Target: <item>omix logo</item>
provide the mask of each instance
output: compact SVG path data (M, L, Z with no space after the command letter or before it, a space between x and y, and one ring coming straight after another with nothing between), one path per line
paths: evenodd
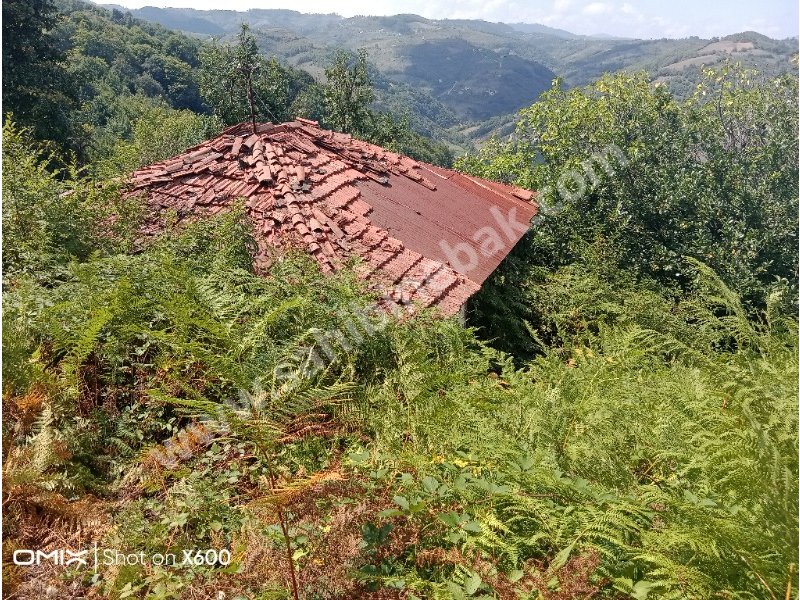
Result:
M62 566L78 565L87 566L88 550L74 551L63 549L58 549L47 552L41 550L19 549L13 552L12 560L13 564L21 566L32 566L47 563Z

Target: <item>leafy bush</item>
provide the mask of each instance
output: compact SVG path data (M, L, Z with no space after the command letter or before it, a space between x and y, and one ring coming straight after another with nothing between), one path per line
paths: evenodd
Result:
M56 156L47 146L31 141L28 130L17 128L10 120L3 127L3 228L4 232L3 251L4 285L10 280L25 274L45 283L62 276L66 264L73 259L86 260L92 252L102 250L113 252L125 248L136 225L137 205L132 202L120 203L116 182L100 182L83 176L75 165L58 169Z
M797 558L797 405L797 330L792 320L751 323L737 298L712 274L702 268L701 293L672 310L661 301L642 311L648 297L635 302L610 297L589 307L580 298L587 274L562 276L563 297L573 296L573 305L562 306L554 318L566 345L547 352L520 371L506 364L497 373L490 353L465 370L465 354L452 345L446 356L431 355L421 334L405 339L397 370L369 393L371 422L375 432L374 464L400 485L394 508L375 524L389 523L397 531L407 519L418 522L414 530L430 532L393 559L391 572L368 569L371 582L402 582L423 597L464 597L481 590L537 591L544 597L560 597L555 592L579 585L579 557L598 557L589 581L600 594L655 598L782 596ZM584 319L595 327L593 331L579 324Z
M521 111L515 140L507 143L493 142L478 154L461 159L458 166L474 174L512 182L538 191L543 214L532 231L526 257L533 264L553 268L594 255L599 260L670 287L685 287L695 276L689 257L708 264L749 303L765 296L764 291L779 278L788 280L795 298L797 294L797 172L797 77L790 76L764 81L756 73L728 67L708 72L692 98L683 102L675 99L661 86L651 84L645 75L611 74L584 88L564 90L558 82L537 104Z
M217 135L221 128L221 123L217 118L196 114L187 110L177 110L143 97L131 97L117 103L120 113L112 126L97 132L91 154L96 161L92 167L100 176L109 177L128 174L138 168L171 158L189 148Z

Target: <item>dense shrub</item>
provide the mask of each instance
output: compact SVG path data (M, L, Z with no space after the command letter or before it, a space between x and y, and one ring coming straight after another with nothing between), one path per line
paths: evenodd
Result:
M103 594L160 594L173 598L212 587L243 593L292 588L290 572L305 597L348 597L382 589L406 590L417 597L461 598L476 594L564 598L588 592L601 597L759 597L783 592L797 548L797 333L795 320L779 316L780 296L768 298L762 320L752 321L735 294L701 264L694 291L677 304L629 284L592 297L603 286L596 274L573 267L548 276L541 293L557 344L521 369L456 323L422 316L406 323L378 320L351 276L323 277L306 258L277 259L266 279L251 274L247 227L237 212L166 237L142 255L99 258L71 266L59 286L20 285L6 298L4 323L17 339L3 369L20 373L6 389L12 416L5 426L16 433L8 451L6 501L15 518L14 540L29 541L37 517L76 509L67 500L90 491L117 506L104 545L129 551L176 552L201 544L238 548L232 578L213 568L107 571L94 583ZM297 370L297 348L323 350L320 333L349 332L320 370L299 372L292 385L277 375L287 362ZM33 423L25 417L37 393L39 418Z
M523 320L536 326L534 289L540 273L575 262L595 264L612 279L622 274L677 296L690 286L696 273L693 259L708 265L752 307L758 307L773 285L788 282L791 292L785 300L795 307L798 290L797 235L797 78L793 75L765 81L757 73L730 67L708 72L692 98L678 101L663 87L651 84L645 75L611 74L584 88L565 90L558 83L537 103L521 112L514 141L489 143L479 154L460 158L459 167L477 175L506 181L536 190L541 209L530 233L503 268L496 272L476 301L474 323L481 325L507 349L530 356L534 341L523 332ZM491 319L498 311L512 327L504 335Z

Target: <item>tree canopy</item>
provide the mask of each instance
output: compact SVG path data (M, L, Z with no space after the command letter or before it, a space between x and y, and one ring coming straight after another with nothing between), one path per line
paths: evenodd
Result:
M374 99L374 94L367 64L367 51L362 49L353 57L346 51L338 51L335 55L331 64L325 71L327 81L324 88L324 95L327 111L327 118L331 125L336 129L347 132L365 134L368 123L370 105Z
M246 25L242 25L236 44L213 43L202 52L199 78L202 95L217 116L227 125L248 121L251 117L251 104L257 121L283 122L289 118L291 72L282 66L274 59L266 59L259 54L255 39Z
M53 0L10 0L3 3L2 15L3 25L3 83L2 100L4 115L13 114L18 123L33 127L38 137L65 143L68 136L68 114L75 101L72 86L63 63L65 56L52 32L60 17Z
M766 80L754 72L729 66L707 72L691 98L681 101L643 75L611 74L584 88L566 90L558 83L534 105L521 111L513 141L494 140L478 153L460 158L459 167L479 176L511 182L537 191L542 213L523 246L515 250L517 267L497 277L530 278L532 270L557 267L577 262L592 262L612 271L623 271L679 294L694 280L696 259L713 268L750 306L757 307L771 286L785 282L797 296L798 149L797 78L791 75ZM478 311L488 314L503 309L491 303ZM519 316L529 321L536 318L528 307ZM519 298L523 306L531 307L535 302Z

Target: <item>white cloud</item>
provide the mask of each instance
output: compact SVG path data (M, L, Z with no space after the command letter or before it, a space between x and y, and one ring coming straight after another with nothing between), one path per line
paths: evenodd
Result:
M601 2L592 2L583 8L582 13L588 15L595 15L604 14L612 12L612 6L609 4Z
M563 13L570 9L574 4L573 0L555 0L553 4L553 12L558 13Z

